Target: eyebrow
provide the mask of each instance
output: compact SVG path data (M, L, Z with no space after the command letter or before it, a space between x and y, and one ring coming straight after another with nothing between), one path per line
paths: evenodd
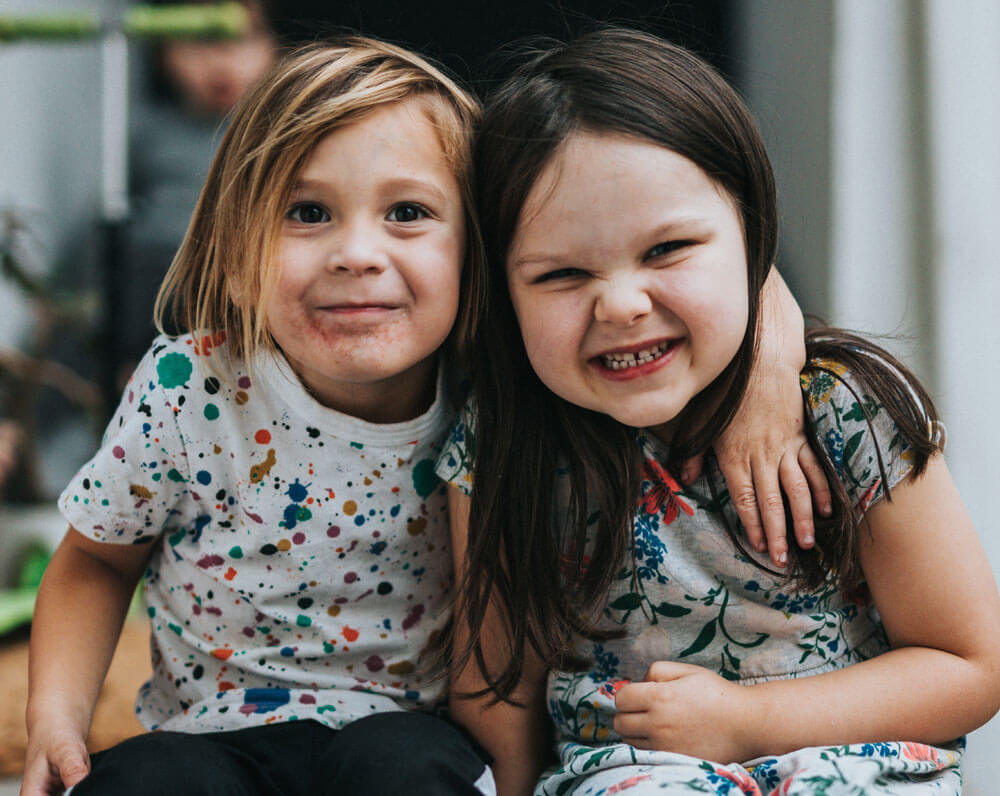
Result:
M657 241L679 235L681 231L694 236L706 234L709 221L704 215L692 214L674 216L654 228L647 238ZM565 254L541 252L535 253L531 252L510 261L510 268L515 269L527 266L542 264L565 265L574 263Z
M437 185L434 181L419 178L401 177L384 181L379 184L380 190L389 193L406 193L413 192L419 194L429 195L435 202L447 203L447 196ZM300 178L292 185L292 195L323 190L328 184L326 180L318 179L313 180Z

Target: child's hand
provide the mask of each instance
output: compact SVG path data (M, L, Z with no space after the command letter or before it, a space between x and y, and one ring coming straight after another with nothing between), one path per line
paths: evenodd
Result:
M627 744L640 748L679 753L723 763L742 762L754 756L751 746L759 717L752 708L750 689L731 682L699 666L658 660L650 667L643 681L626 684L616 693L615 702L618 713L614 721L614 728Z
M821 466L803 434L804 410L799 378L806 357L802 313L779 274L773 267L762 291L760 345L745 394L734 417L714 447L731 499L751 545L759 552L769 550L773 562L780 567L788 563L784 505L787 500L799 546L806 549L814 545L813 504L824 517L831 513L830 489ZM700 456L683 463L680 481L690 485L701 472Z
M84 739L79 733L66 729L48 731L40 726L33 731L29 740L24 773L20 792L21 796L60 796L64 790L77 784L86 777L90 770L89 756Z
M790 510L796 539L800 547L807 549L814 545L813 504L825 516L831 512L830 489L820 464L808 443L802 429L802 403L796 375L794 391L781 387L781 396L773 388L766 405L752 401L749 392L733 420L715 445L715 452L735 509L745 529L750 545L759 552L768 550L774 563L783 567L787 562L787 530L785 524L785 500ZM682 482L687 484L697 479L702 468L699 457L683 463Z

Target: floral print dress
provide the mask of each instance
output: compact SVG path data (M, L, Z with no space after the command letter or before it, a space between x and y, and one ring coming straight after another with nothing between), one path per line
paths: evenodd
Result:
M637 436L645 461L642 493L634 518L634 562L623 564L603 610L602 628L623 631L625 636L597 643L580 639L578 647L592 662L587 672L550 672L547 703L555 731L559 763L538 782L537 795L679 792L735 794L818 794L961 793L961 739L945 749L903 741L807 749L727 766L674 753L643 750L623 743L613 729L616 690L624 681L641 680L652 661L667 660L700 665L730 680L744 684L810 676L844 667L888 651L888 642L866 588L847 596L830 580L815 591L793 591L786 580L756 567L750 557L766 564L766 557L739 551L724 530L726 521L736 528L737 520L719 473L713 471L685 489L664 469L668 451L657 438L640 432ZM889 489L909 474L909 455L886 411L868 396L855 396L839 363L818 362L803 374L802 383L820 439L861 515L884 494L886 485L881 479L875 445L882 451ZM464 428L458 428L439 462L438 473L461 489L470 490Z

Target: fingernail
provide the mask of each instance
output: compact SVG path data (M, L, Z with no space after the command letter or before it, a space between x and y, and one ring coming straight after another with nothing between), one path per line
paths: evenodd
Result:
M686 484L691 478L691 466L683 466L681 473L681 481Z
M803 537L802 544L806 547L812 546L815 540L811 534L807 536Z
M828 516L832 515L832 505L829 503L825 503L820 507L821 515Z
M787 553L783 552L777 556L778 565L785 566L787 562Z

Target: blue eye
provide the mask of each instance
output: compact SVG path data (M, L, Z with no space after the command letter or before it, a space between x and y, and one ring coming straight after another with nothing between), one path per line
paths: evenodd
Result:
M305 224L315 224L324 223L330 221L330 215L323 207L317 204L305 202L297 204L291 207L285 216L290 220Z
M394 207L389 211L388 220L400 223L410 223L419 220L428 216L428 212L420 205L413 203L403 203Z

